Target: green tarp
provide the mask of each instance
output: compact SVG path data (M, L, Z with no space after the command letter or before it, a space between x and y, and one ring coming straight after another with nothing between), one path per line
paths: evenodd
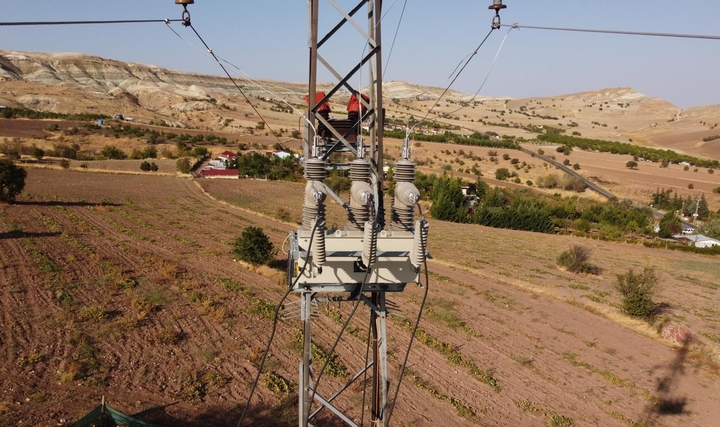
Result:
M162 427L155 424L148 423L131 417L120 412L112 408L106 404L102 404L71 426L72 427L110 427L114 426L141 427Z

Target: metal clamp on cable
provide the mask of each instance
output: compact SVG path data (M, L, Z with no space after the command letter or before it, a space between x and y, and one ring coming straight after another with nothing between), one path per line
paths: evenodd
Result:
M492 28L493 30L501 28L501 19L499 14L499 10L507 8L507 6L502 4L502 0L493 0L493 5L489 6L489 10L495 10L497 14L493 17L492 24Z
M187 27L191 26L191 19L190 14L187 8L187 5L192 4L194 4L194 0L175 0L175 4L177 4L182 5L184 9L182 15L182 25Z

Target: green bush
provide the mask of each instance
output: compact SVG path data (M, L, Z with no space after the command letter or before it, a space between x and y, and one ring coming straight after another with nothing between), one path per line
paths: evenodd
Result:
M657 304L652 300L657 288L658 277L653 268L646 267L642 273L636 275L631 268L626 274L618 274L615 287L621 294L623 299L622 302L623 311L632 317L649 318L653 315L657 308Z
M599 274L600 268L594 265L589 262L591 250L586 247L578 245L573 245L571 248L561 253L557 260L558 265L565 268L569 271L575 273Z
M189 159L186 157L185 157L178 159L176 162L176 168L179 172L184 173L190 173L191 169L191 165Z
M236 239L234 243L233 252L240 260L254 264L268 264L273 260L276 253L274 246L262 229L258 227L249 227L242 232L240 237Z
M25 185L25 180L27 176L27 172L24 168L17 166L10 160L0 160L0 202L10 202L14 200L17 195L21 193Z
M123 151L116 147L111 145L112 146L107 146L102 149L101 152L102 157L106 159L113 159L122 160L127 158L127 155Z
M507 168L500 168L496 170L495 177L498 180L505 180L511 176L511 174Z

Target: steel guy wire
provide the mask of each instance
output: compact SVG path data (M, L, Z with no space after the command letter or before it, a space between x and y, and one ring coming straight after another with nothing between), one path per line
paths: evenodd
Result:
M663 37L676 38L700 39L715 40L720 40L720 35L709 35L695 34L673 33L655 32L635 31L613 30L589 29L556 27L536 26L529 26L516 24L509 25L502 25L502 27L509 27L521 29L523 28L528 29L574 32L605 34L630 35L641 36Z
M444 95L448 92L450 88L465 69L474 56L478 53L479 50L484 44L495 29L494 27L493 27L478 46L473 52L462 67L455 76L447 87L438 98L432 107L428 111L424 118L407 131L406 137L411 133L413 129L421 123L425 122L427 118L435 107L436 107Z
M253 103L251 102L249 98L235 80L215 54L213 51L207 44L195 28L189 21L185 21L205 47L213 58L218 64L245 99L255 112L265 124L272 135L277 139L278 143L282 144L282 142L276 133L272 129L269 124L260 113Z
M276 330L279 317L279 312L283 303L295 287L308 266L310 257L306 257L305 261L302 268L294 282L290 285L288 289L281 299L276 308L274 314L274 320L269 340L259 366L257 374L250 392L249 396L238 423L236 427L240 427L245 417L260 378L267 356L269 353ZM312 245L312 244L317 228L320 222L316 220L311 233L308 246L309 249Z

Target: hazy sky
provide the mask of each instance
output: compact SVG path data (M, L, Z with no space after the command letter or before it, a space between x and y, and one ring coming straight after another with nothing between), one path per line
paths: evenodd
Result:
M631 87L649 96L662 97L683 108L720 103L720 41L571 33L523 29L511 31L493 72L481 95L521 97L554 95L610 87ZM307 2L302 0L198 0L190 8L193 24L217 55L232 62L253 77L298 82L307 82ZM405 14L385 78L439 87L462 59L472 52L489 30L492 13L487 8L492 0L408 0ZM720 0L506 0L507 9L502 12L503 24L511 24L720 35ZM123 25L0 27L0 49L48 52L79 52L115 59L212 74L223 73L216 64L185 44L162 24ZM180 18L182 9L171 0L24 0L20 1L0 0L0 21L96 20ZM495 32L452 88L471 94L478 89L507 29ZM322 53L343 72L363 55L364 40L348 27ZM387 57L405 0L384 0L383 45ZM341 18L328 2L324 0L321 6L321 26L328 29ZM190 30L174 22L172 27L197 46L201 45ZM336 0L349 10L356 1ZM364 86L367 82L358 77L353 84ZM326 73L320 78L330 80Z

